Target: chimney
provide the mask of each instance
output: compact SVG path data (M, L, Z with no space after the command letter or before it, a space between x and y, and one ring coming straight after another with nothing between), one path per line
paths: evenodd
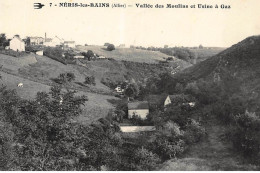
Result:
M46 37L47 39L46 31L45 33L45 43L46 41Z

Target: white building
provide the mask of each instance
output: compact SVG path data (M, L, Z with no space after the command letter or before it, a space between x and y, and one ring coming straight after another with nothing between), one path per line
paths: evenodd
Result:
M164 106L170 105L171 104L175 102L175 103L179 103L179 104L181 103L183 105L189 105L190 107L194 107L196 103L194 99L192 97L182 94L178 94L174 95L168 95L165 100L164 102Z
M74 58L77 59L84 59L84 56L80 55L75 55Z
M44 38L42 37L29 37L30 43L30 45L42 45L44 41Z
M41 51L37 51L36 54L39 55L43 56L43 50L39 50Z
M132 118L134 114L135 115L138 116L142 119L146 119L146 118L149 113L149 106L147 101L139 101L141 102L136 102L128 103L128 118Z
M74 47L76 47L75 42L76 41L64 41L64 47L76 48Z
M45 46L54 47L61 45L65 44L64 43L64 40L59 38L60 37L55 36L53 39L47 38L45 38L44 46L45 44Z
M20 51L25 51L25 44L20 37L16 36L14 36L12 40L10 42L10 49L13 49L11 50L22 52Z

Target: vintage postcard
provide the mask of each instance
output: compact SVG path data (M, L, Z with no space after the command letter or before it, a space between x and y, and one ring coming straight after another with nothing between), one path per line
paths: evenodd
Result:
M260 9L260 0L99 0L0 0L0 171L260 171Z

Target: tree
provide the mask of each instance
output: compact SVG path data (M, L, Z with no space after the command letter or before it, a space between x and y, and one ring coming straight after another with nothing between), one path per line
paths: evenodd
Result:
M68 75L66 77L68 82L72 82L71 81L75 80L75 77L74 73L68 72L70 73L65 74Z
M71 82L75 80L75 76L74 73L70 72L66 73L61 73L58 78L53 79L54 81L60 84L65 84L69 82Z
M157 154L155 154L148 150L144 148L140 148L135 151L134 158L133 158L137 166L137 170L151 170L155 168L156 166L160 161L160 159Z
M83 52L82 55L90 61L92 57L93 59L94 55L94 54L92 50L88 50L87 53Z
M134 98L135 97L139 94L139 90L138 86L134 84L131 84L126 88L125 93L126 96Z
M107 47L107 50L110 51L115 50L115 46L113 44L109 44Z
M1 34L0 35L0 46L1 46L5 47L6 41L7 43L6 35L7 34L3 33Z
M83 83L91 85L96 85L95 81L95 77L93 76L86 76L85 78L85 82Z

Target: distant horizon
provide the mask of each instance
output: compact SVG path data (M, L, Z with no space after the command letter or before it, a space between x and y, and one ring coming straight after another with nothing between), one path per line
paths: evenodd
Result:
M201 45L205 48L227 48L232 46L245 39L249 37L258 36L260 36L260 35L250 35L252 36L245 37L245 38L241 40L236 43L232 44L232 45L227 47L221 46L206 46L201 44L199 45L189 46L179 45L181 46L173 45L168 45L166 44L161 46L154 46L150 44L150 46L138 45L125 45L125 48L130 48L130 46L141 47L147 48L149 47L160 48L164 48L165 45L166 45L170 48L178 47L178 48L182 47L187 48L197 48ZM32 36L22 36L18 33L17 33L13 35L7 33L1 32L0 34L5 34L7 39L12 39L15 35L19 35L21 39L26 39L28 37L39 37L44 38L46 37L44 36L40 36L36 35ZM86 43L84 44L80 44L76 41L72 39L73 40L68 40L64 39L64 41L75 41L76 45L85 46L85 44L88 46L104 46L105 43L108 43L113 44L117 47L118 47L123 44L124 46L124 43L120 44L116 44L108 42L105 42L102 44L88 44ZM56 36L50 37L47 36L46 38L53 38L57 36L58 38L62 39L64 38L58 35L54 35ZM124 48L123 46L122 48Z
M224 48L229 47L248 37L260 34L260 12L259 8L260 4L260 0L218 0L217 3L230 5L232 9L190 9L154 9L136 8L134 3L146 3L155 4L159 3L184 4L190 5L198 2L194 0L165 0L165 2L159 2L155 0L138 0L129 2L128 0L122 0L119 2L133 5L133 7L128 8L68 8L50 7L49 3L55 3L55 0L47 0L41 1L46 5L40 10L33 9L33 3L38 2L37 0L9 0L0 2L0 10L4 15L0 15L0 33L6 33L9 38L18 33L23 38L27 36L39 36L43 37L46 32L48 38L52 38L57 35L67 41L72 40L81 45L103 45L107 42L111 43L117 46L124 43L128 48L131 45L147 47L153 46L156 47L164 47L165 44L171 47L196 47L201 44L205 47L219 47ZM214 4L214 1L200 0L201 4ZM101 2L114 3L120 3L115 0L104 0ZM77 0L78 3L89 3L89 0ZM56 3L61 2L56 0Z

